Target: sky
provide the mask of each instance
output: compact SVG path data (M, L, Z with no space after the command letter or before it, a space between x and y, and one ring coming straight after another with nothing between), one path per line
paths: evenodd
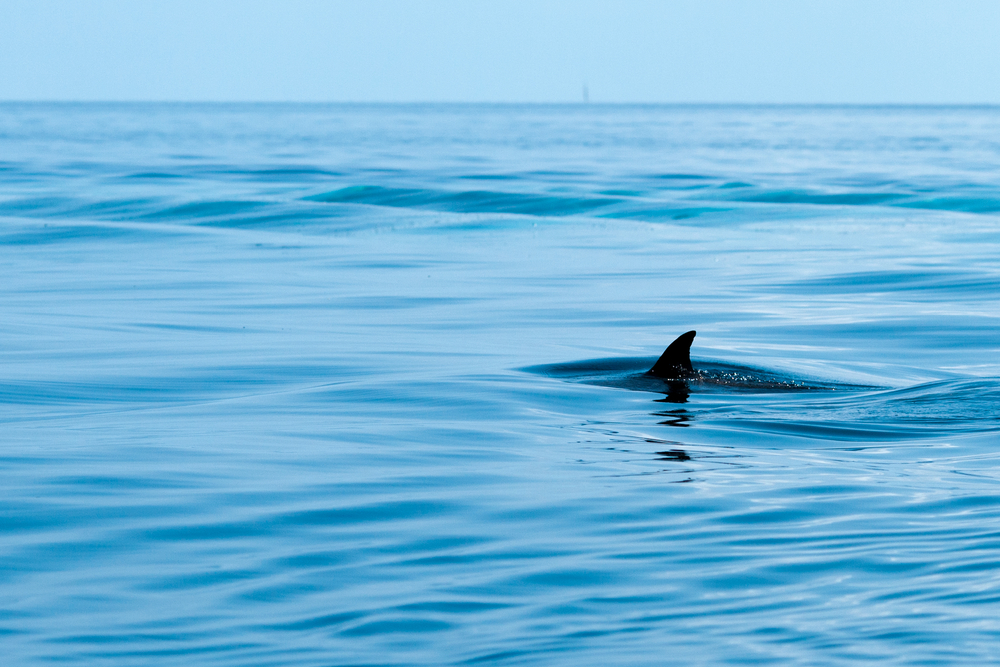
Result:
M1000 0L494 0L0 0L0 100L100 100L404 102L583 102L585 86L591 102L830 103L1000 104Z

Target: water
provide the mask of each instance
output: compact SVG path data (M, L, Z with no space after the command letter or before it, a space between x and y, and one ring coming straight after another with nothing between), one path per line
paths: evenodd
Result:
M997 108L190 105L0 104L0 475L0 639L7 664L405 665L646 664L983 664L1000 656L1000 170L1000 112ZM600 359L654 359L675 336L695 328L694 363L747 367L824 390L712 389L672 397L535 371L540 367L602 368Z

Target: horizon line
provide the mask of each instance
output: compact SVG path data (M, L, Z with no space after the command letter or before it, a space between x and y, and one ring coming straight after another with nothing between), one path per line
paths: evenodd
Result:
M222 100L194 99L0 99L0 104L80 104L165 104L188 105L321 105L440 106L572 106L576 107L599 106L673 106L732 107L736 106L749 107L944 107L985 108L1000 107L1000 102L822 102L698 101L478 101L442 100L292 100L244 99Z

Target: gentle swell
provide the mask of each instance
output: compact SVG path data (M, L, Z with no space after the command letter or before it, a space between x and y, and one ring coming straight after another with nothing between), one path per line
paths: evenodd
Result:
M406 189L377 186L354 186L309 197L310 201L330 203L351 203L402 208L413 208L460 213L512 214L543 217L561 217L575 215L588 215L605 218L638 219L654 221L667 220L681 220L726 209L716 207L684 205L666 206L661 203L639 201L625 198L600 196L572 197L488 191L443 191L424 189Z
M1000 212L1000 195L930 197L909 193L879 193L857 192L829 193L792 190L764 190L745 183L718 182L709 187L698 186L689 197L683 189L649 190L614 190L576 196L484 190L448 190L367 185L350 186L303 198L194 200L174 201L159 197L103 200L63 197L13 198L0 202L0 215L47 219L146 223L170 223L223 228L284 229L291 227L305 231L350 231L370 226L370 222L359 222L359 217L325 205L349 204L462 214L518 215L539 218L582 216L610 219L709 225L723 224L734 225L754 219L733 215L728 220L719 215L740 206L801 204L818 207L885 206L987 214ZM144 173L127 176L130 180L155 181L184 178L178 175ZM296 178L298 171L277 171L276 178L288 180ZM309 172L304 175L312 179L324 178L323 174Z

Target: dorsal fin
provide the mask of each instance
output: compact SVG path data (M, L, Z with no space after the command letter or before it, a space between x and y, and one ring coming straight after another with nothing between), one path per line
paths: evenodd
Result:
M670 344L648 373L658 377L673 379L687 377L693 374L693 369L690 359L690 347L696 335L696 331L690 331L683 334Z

